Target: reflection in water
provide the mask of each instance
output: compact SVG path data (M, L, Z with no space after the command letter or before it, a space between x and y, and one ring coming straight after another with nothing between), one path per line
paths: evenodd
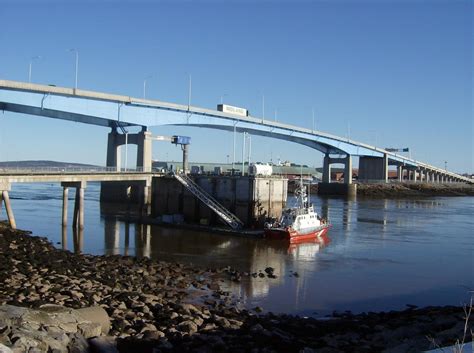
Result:
M103 217L104 229L104 254L109 255L117 255L121 254L126 256L131 255L139 257L151 257L151 226L142 224L131 224L128 222L121 222L116 217ZM135 246L132 252L130 249L130 229L131 225L134 229L135 234L134 241ZM121 247L121 225L123 225L124 239L124 243Z
M73 243L73 251L78 254L83 252L84 244L84 229L78 229L74 227L72 227ZM67 241L68 243L68 227L66 227L62 226L61 237L61 241L62 249L64 250L68 250Z
M351 200L313 197L315 209L333 225L328 234L329 242L307 242L295 245L250 238L236 237L195 231L125 223L100 213L99 186L91 184L86 193L86 217L84 233L61 229L61 216L62 188L51 189L51 185L16 185L12 191L17 222L20 227L32 230L34 234L45 235L54 243L62 243L62 248L84 253L137 255L165 261L186 263L205 268L219 268L230 266L240 271L257 272L273 266L277 278L242 277L242 283L231 283L232 290L242 295L250 307L260 306L267 310L308 315L316 311L322 314L337 310L367 311L401 309L408 303L418 305L438 305L457 304L467 299L464 287L474 288L474 275L465 269L472 269L471 259L474 248L472 237L474 205L472 197L392 200L382 199L363 199ZM36 194L58 195L54 197L31 198Z
M321 249L327 246L330 242L330 240L326 234L322 236L311 240L306 240L302 242L298 242L289 244L288 250L288 254L292 256L295 260L310 259L314 259L317 253L321 251Z
M352 218L352 213L354 206L355 200L355 196L349 198L346 198L343 202L343 212L342 223L344 226L344 230L346 230L346 235L350 235L350 229Z
M81 253L83 252L84 240L84 229L79 228L73 228L74 249L74 252L77 253Z
M124 250L124 254L125 256L129 256L130 238L130 224L129 222L125 222L125 239Z
M137 257L151 257L151 226L143 224L135 224L135 253Z
M62 226L61 240L62 248L63 250L67 250L67 226Z
M120 254L120 225L117 219L112 217L104 218L104 247L105 255L116 255Z

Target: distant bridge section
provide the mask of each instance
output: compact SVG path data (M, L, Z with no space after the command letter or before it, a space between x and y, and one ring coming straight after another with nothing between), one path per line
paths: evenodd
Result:
M109 127L111 131L108 136L107 166L121 169L121 163L118 148L127 142L137 144L137 166L147 172L151 172L151 142L153 138L147 128L152 126L171 125L209 128L230 131L242 132L294 142L310 147L324 154L323 182L330 183L331 164L343 164L345 169L344 180L346 184L352 184L352 160L355 156L359 157L359 181L388 181L388 165L396 165L398 169L399 181L404 179L434 182L473 182L471 179L377 147L323 132L267 120L251 116L245 117L215 110L186 105L76 89L25 83L21 82L0 80L0 110L8 111ZM142 126L142 131L136 134L125 134L122 130L128 126Z

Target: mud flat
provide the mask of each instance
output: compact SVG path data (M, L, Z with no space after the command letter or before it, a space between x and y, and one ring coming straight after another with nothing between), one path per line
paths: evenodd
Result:
M403 311L353 315L349 311L321 319L266 313L260 308L244 308L239 299L220 289L221 281L239 281L245 276L266 277L269 282L279 275L270 267L256 273L239 273L230 268L206 269L193 266L120 256L96 256L76 254L57 249L45 238L35 237L24 231L14 231L0 223L0 306L12 305L16 307L40 308L47 304L54 304L73 309L101 306L110 317L111 325L108 337L103 337L108 343L108 352L307 352L412 352L434 348L428 337L433 337L439 345L449 345L463 337L466 322L463 308L454 306L418 308L410 307ZM54 342L49 339L51 345L43 349L25 346L25 340L14 328L15 323L0 321L0 343L16 352L29 352L53 351ZM90 335L75 352L88 352L91 346L100 352ZM42 326L30 328L36 331L46 335ZM473 329L468 321L467 330ZM469 333L465 340L472 339Z

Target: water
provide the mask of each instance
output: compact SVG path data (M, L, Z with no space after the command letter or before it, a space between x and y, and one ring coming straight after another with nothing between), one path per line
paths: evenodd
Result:
M89 183L85 195L85 231L78 237L74 237L71 228L67 227L67 234L62 233L61 221L62 189L58 184L15 184L10 194L18 227L30 230L36 235L46 236L57 246L93 254L120 254L146 256L161 260L183 262L208 267L220 267L229 265L241 271L256 272L270 266L276 269L277 279L246 278L240 283L223 283L226 287L242 297L248 307L262 306L265 310L312 316L326 315L334 310L359 312L404 309L407 303L420 306L433 305L459 305L469 300L469 290L474 289L474 197L445 197L399 200L375 199L360 199L353 201L337 198L324 199L313 197L316 208L329 218L333 225L326 241L305 243L293 246L283 241L270 241L262 239L250 239L193 231L123 223L110 216L101 216L99 198L100 183ZM72 216L72 192L69 212Z

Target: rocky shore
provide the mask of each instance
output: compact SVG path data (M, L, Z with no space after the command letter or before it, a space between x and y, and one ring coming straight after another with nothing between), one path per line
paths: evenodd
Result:
M426 183L391 183L387 184L357 184L357 196L379 197L390 198L413 197L440 196L474 196L474 185L459 183L446 184Z
M462 183L448 183L444 184L430 183L412 183L357 183L357 196L365 197L386 198L426 197L441 196L474 196L474 185ZM298 186L297 182L292 181L288 183L288 193L292 194ZM311 184L310 194L318 194L318 184Z
M177 263L168 263L129 257L80 255L57 249L44 238L31 236L28 232L14 231L0 223L0 307L9 305L28 308L41 308L53 304L75 309L101 306L110 317L111 325L108 337L102 337L107 343L106 352L307 352L416 352L433 348L430 336L441 346L452 344L463 336L465 328L465 315L462 307L431 307L419 309L411 307L403 311L354 315L347 311L322 320L261 312L260 308L246 309L229 293L221 290L219 286L222 280L239 281L242 276L260 275L270 281L279 274L268 268L257 274L238 273L229 268L215 269L202 269ZM2 321L0 316L0 353L7 346L14 352L60 352L52 340L48 346L27 346L15 326L19 323ZM99 352L96 339L89 334L81 340L81 348L73 352ZM47 334L47 327L40 325L31 328L35 333ZM469 321L468 330L473 327ZM468 334L468 342L473 338ZM73 351L70 344L68 350Z

